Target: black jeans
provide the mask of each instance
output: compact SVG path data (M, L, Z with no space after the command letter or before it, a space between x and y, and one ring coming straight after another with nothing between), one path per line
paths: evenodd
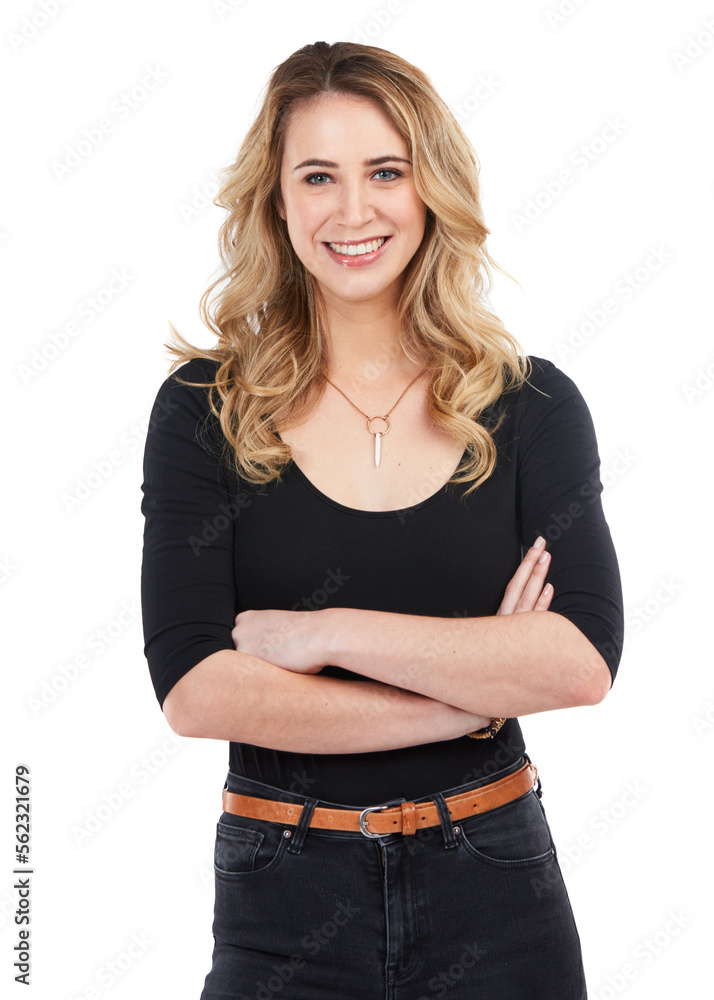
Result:
M200 1000L428 1000L587 1000L579 937L539 793L534 790L494 810L452 823L443 798L491 782L517 769L525 762L521 760L485 778L423 797L436 802L442 822L408 836L396 833L370 840L361 833L307 827L315 805L357 808L298 795L228 772L226 786L231 791L305 805L297 826L220 813L215 848L214 951Z

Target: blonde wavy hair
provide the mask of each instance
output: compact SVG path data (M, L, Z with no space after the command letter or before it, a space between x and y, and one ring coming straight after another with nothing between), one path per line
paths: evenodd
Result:
M281 168L286 131L291 115L325 92L370 98L387 116L408 145L416 190L427 207L424 238L407 267L399 304L399 345L406 356L428 368L427 406L430 417L468 450L449 483L472 482L465 496L492 475L498 457L492 434L500 422L478 419L504 392L518 388L530 372L530 361L487 303L494 268L511 278L488 254L484 244L490 230L485 226L479 196L479 162L469 140L425 73L400 57L382 48L347 42L318 42L299 48L274 70L265 88L262 104L231 166L219 172L226 176L213 203L229 212L218 234L223 273L205 290L198 307L203 322L217 334L218 344L209 350L193 347L169 324L175 342L164 345L175 358L169 371L197 357L218 362L214 381L188 384L207 387L211 410L217 416L237 473L251 483L279 480L292 449L277 436L277 415L299 422L311 413L325 388L327 368L324 310L317 283L294 252L285 223L279 214ZM210 312L211 296L217 289L215 313Z

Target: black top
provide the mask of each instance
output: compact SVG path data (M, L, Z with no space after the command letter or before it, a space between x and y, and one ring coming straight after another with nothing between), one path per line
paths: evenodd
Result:
M461 499L468 484L446 485L408 507L391 511L362 511L335 502L315 488L293 461L284 469L283 482L256 486L237 476L220 454L224 438L207 402L207 389L182 386L171 375L158 391L146 440L142 510L146 518L141 586L145 652L159 704L180 677L212 652L234 648L231 635L235 615L244 609L314 609L333 605L438 617L495 615L507 584L529 546L542 533L552 557L548 578L555 588L550 610L571 620L601 653L614 679L623 647L623 608L618 562L602 507L597 442L589 410L575 383L548 360L532 357L531 385L506 393L481 416L484 422L506 414L495 435L499 458L494 473L469 498ZM229 768L235 773L328 802L355 805L422 797L475 779L515 761L525 748L518 720L509 719L495 739L460 738L387 751L349 754L296 754L243 743L229 743ZM190 381L210 381L217 367L213 362L194 359L174 373ZM321 672L332 677L359 679L361 675L331 665Z

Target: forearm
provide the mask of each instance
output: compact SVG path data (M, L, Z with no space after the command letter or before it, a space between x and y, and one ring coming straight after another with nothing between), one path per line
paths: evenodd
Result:
M559 708L598 703L609 689L610 675L605 660L577 627L561 615L546 610L476 618L436 618L347 608L323 610L325 654L330 663L364 675L488 717L513 717Z
M241 742L295 753L356 753L386 750L458 738L485 725L488 720L422 694L374 680L346 680L314 674L297 674L249 654L226 650L208 656L184 675L166 696L163 709L170 724L180 735Z

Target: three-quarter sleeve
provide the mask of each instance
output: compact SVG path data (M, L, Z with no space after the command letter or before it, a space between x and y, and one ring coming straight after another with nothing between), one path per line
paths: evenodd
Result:
M601 502L600 458L591 414L576 384L550 361L530 356L534 366L519 409L517 450L518 458L518 503L521 525L521 540L525 550L541 535L545 538L551 559L547 580L553 585L554 593L549 610L563 616L576 625L602 655L614 680L622 653L624 630L623 600L618 561Z
M208 406L207 389L182 385L175 376L190 381L208 381L214 376L215 364L196 359L184 365L161 385L153 406L145 444L141 509L145 518L141 578L141 596L145 654L159 705L176 682L203 658L219 650L234 649L231 632L236 611L233 542L233 523L225 470L220 461L221 428Z

